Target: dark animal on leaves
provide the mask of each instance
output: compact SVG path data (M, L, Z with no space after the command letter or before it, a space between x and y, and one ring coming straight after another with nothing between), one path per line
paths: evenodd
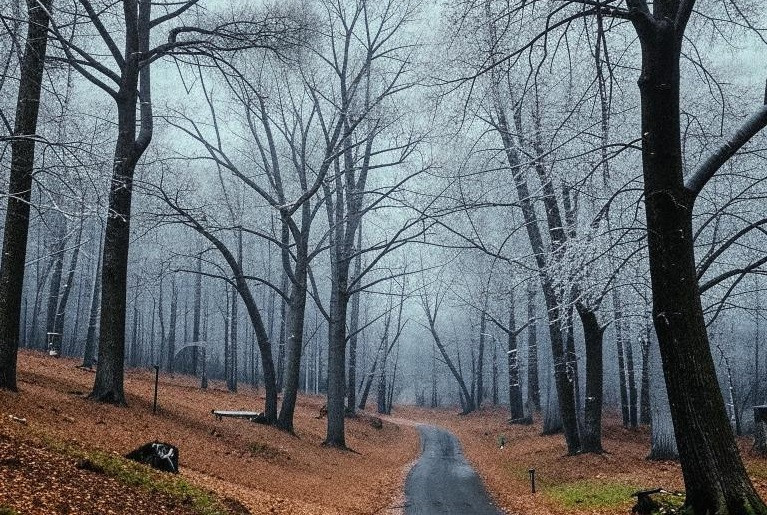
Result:
M144 445L125 455L126 458L145 464L162 471L174 473L178 473L178 461L179 453L178 448L168 443L156 442L151 442Z

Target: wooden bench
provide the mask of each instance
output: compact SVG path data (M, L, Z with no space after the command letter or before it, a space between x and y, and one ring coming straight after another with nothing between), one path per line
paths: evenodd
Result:
M225 417L232 418L238 418L247 419L254 422L263 423L264 418L264 414L262 412L244 411L222 410L211 410L211 413L215 416L216 420L221 420Z

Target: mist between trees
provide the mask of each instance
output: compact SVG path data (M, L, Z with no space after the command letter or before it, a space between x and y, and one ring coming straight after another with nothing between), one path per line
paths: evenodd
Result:
M601 426L605 410L619 411L626 428L652 423L651 457L680 459L687 489L686 505L695 513L767 513L742 466L733 435L754 432L752 406L765 403L764 284L766 96L765 15L756 3L679 0L468 2L316 0L274 3L191 0L187 2L10 0L0 8L0 161L3 171L3 250L0 274L0 387L15 390L18 346L82 358L84 367L97 367L91 398L122 405L124 368L158 366L166 373L197 375L202 388L219 379L233 392L243 382L265 390L265 421L291 433L298 391L327 395L327 445L345 448L344 419L365 408L388 414L400 403L454 407L464 413L492 405L508 405L510 423L526 423L541 415L546 433L563 433L569 453L602 452Z

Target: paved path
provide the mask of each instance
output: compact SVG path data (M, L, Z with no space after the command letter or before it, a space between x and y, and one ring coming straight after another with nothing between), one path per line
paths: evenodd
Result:
M419 425L422 453L417 463L411 470L406 480L405 491L407 502L405 509L405 515L436 515L440 514L469 515L498 515L503 513L494 506L479 477L467 462L462 453L460 444L454 435L443 429L435 426Z

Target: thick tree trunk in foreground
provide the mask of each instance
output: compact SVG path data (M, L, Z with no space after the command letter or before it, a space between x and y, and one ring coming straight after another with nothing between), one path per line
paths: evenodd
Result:
M126 1L124 5L126 28L124 62L121 68L120 86L114 98L117 105L118 123L118 132L114 155L107 222L104 236L100 332L96 375L90 399L121 405L125 404L124 386L125 331L128 255L130 243L130 225L133 179L136 165L151 141L153 129L149 65L141 67L142 53L149 50L151 3ZM140 131L137 136L138 107L140 107Z
M601 442L601 432L603 393L603 329L598 322L596 313L583 306L578 305L577 310L582 323L584 333L586 353L586 389L584 427L584 433L582 439L582 452L593 453L603 453Z
M28 33L22 62L13 141L11 145L11 164L8 188L8 199L0 268L0 389L17 390L16 370L23 289L24 269L27 247L31 191L35 150L34 137L37 127L41 87L47 44L47 33L52 0L28 0Z
M767 508L754 489L741 460L726 413L708 341L698 285L694 256L692 221L694 194L684 186L680 131L679 104L681 31L668 18L656 19L648 13L635 23L642 45L642 73L639 81L642 109L643 163L648 242L653 299L653 314L686 490L685 504L697 514L744 514L767 513Z

